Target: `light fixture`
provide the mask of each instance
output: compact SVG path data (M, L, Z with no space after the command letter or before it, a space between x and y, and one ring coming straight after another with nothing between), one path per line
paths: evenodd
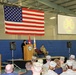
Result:
M50 17L50 19L55 19L57 17Z

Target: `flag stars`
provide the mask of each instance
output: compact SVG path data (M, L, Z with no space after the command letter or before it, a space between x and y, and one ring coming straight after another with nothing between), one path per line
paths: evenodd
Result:
M21 12L22 14L21 8L16 7L12 6L13 7L5 6L4 9L5 19L6 21L10 21L21 22L22 20L22 15Z

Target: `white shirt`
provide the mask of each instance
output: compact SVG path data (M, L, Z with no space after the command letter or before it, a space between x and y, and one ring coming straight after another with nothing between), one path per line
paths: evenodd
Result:
M57 73L52 70L48 70L48 72L44 75L59 75Z
M61 75L76 75L74 71L70 69L67 70L67 71L60 74Z
M46 61L48 62L43 65L44 66L49 68L50 61Z

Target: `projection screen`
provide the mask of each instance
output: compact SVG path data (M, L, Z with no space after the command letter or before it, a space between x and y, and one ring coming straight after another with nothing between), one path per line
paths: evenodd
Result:
M58 34L76 34L76 17L69 16L63 15L58 15L58 20L57 18L58 22Z

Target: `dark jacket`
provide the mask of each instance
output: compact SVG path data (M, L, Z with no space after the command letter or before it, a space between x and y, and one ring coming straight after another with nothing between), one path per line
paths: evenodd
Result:
M33 74L32 70L29 70L24 73L20 75L33 75Z

